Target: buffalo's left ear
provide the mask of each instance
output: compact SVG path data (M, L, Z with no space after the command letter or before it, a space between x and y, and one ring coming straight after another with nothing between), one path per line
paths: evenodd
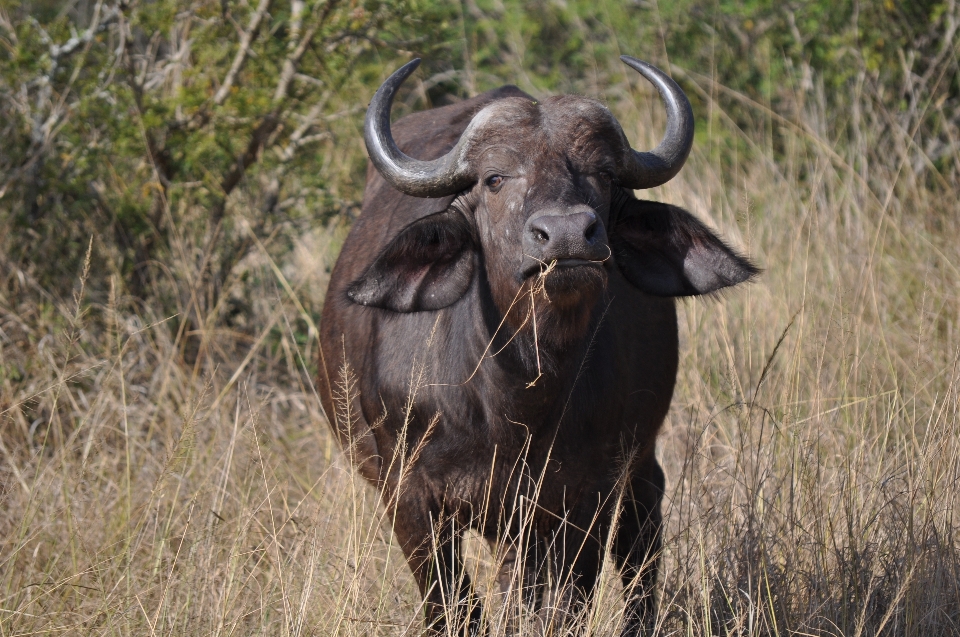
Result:
M410 312L441 309L457 301L470 287L475 266L475 244L469 223L460 212L450 209L421 219L404 228L378 256L360 277L349 286L346 294L354 303L402 312Z
M729 247L691 214L678 207L656 202L631 199L625 201L616 217L610 239L617 264L627 280L641 290L649 294L668 297L700 295L743 282L758 274L760 270Z

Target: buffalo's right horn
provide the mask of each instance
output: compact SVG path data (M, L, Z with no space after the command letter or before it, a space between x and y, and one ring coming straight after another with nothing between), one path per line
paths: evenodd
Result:
M685 94L677 83L655 66L623 54L621 60L642 75L658 89L667 112L667 130L661 143L652 151L644 152L633 150L618 175L620 185L633 189L644 189L659 186L673 178L683 166L692 147L694 132L694 122L692 108Z
M420 65L419 57L407 63L391 75L376 92L367 110L364 127L364 138L370 159L379 172L393 187L411 196L437 198L456 193L470 186L476 179L469 171L463 156L468 138L469 128L454 148L444 156L432 161L422 161L409 157L398 148L391 134L390 121L390 112L395 93L408 76Z

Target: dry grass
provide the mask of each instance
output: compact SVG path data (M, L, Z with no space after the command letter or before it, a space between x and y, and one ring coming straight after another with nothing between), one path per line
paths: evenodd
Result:
M737 133L717 111L709 133L680 177L653 196L681 204L714 223L767 269L759 281L718 298L681 302L681 373L659 451L668 479L658 635L960 635L960 437L957 433L960 342L960 230L955 221L960 193L941 185L934 193L915 172L908 147L877 162L857 144L828 141L822 108L813 103L802 112L802 127L783 128L779 155L755 139L756 159L719 166L726 140ZM400 635L420 632L420 598L373 493L345 464L324 423L309 371L317 351L309 317L317 313L328 268L344 231L339 225L302 236L275 268L263 250L243 263L243 295L253 300L245 333L220 330L217 311L207 318L196 364L185 364L183 322L122 295L122 286L103 303L92 302L79 285L75 300L55 300L19 270L4 271L0 328L0 635ZM615 635L622 610L617 581L607 572L600 598L572 629ZM638 146L654 142L656 124L622 86L610 103L623 121L644 124L627 131ZM490 599L494 633L511 621L518 632L532 632L533 620ZM489 555L474 538L469 565L482 592L490 590ZM200 279L180 262L180 286Z

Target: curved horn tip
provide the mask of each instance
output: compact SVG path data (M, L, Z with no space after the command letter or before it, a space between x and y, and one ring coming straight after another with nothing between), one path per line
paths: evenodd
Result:
M413 58L412 60L402 66L393 73L393 75L402 78L401 81L405 79L417 69L421 63L421 58Z
M421 58L414 58L393 72L381 86L375 94L380 95L384 93L391 93L398 89L413 72L417 69L421 62Z
M674 177L682 167L688 156L692 146L694 134L694 120L692 108L682 88L668 75L654 65L623 54L619 59L643 76L656 87L667 111L667 130L663 139L656 148L648 152L632 151L633 159L621 180L623 184L634 189L649 188L661 185Z
M661 76L669 77L662 69L648 62L626 55L621 55L620 57L621 61L650 80L652 76L660 75Z
M637 58L627 55L621 55L620 60L627 64L632 66L635 64L645 65L649 65L649 64Z

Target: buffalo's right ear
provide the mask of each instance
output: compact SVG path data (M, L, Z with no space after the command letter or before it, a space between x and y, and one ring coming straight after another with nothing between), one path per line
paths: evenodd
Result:
M611 233L611 245L618 265L625 278L642 291L652 295L672 297L705 294L746 281L760 272L758 268L728 246L690 213L678 207L657 202L637 200L630 197L623 202Z
M449 209L421 219L404 228L378 256L362 275L348 287L347 295L354 303L402 312L411 312L440 309L448 306L460 299L471 285L475 264L476 243L467 219L457 211Z

